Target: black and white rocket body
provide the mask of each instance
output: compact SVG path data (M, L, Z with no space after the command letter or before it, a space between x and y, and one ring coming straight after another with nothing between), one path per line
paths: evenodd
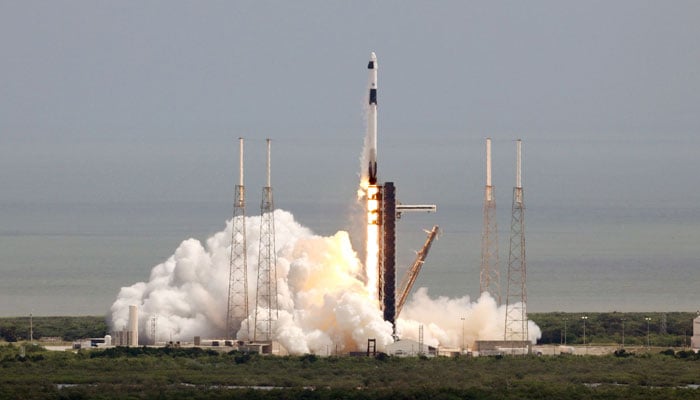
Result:
M377 85L378 67L376 54L372 51L368 65L369 75L369 109L368 122L369 144L368 176L370 185L376 185L377 181L377 95Z

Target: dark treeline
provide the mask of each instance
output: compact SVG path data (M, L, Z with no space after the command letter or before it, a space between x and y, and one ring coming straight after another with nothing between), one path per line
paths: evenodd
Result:
M542 337L537 343L544 344L559 344L564 343L578 345L583 344L584 320L585 316L586 344L622 344L624 331L624 345L647 345L647 334L651 346L662 347L684 347L689 346L692 333L692 321L698 314L689 312L645 313L616 312L594 313L575 313L551 312L549 313L531 313L527 316L536 323L542 331Z
M108 328L105 317L101 316L63 316L41 317L34 316L32 319L33 333L34 340L41 338L59 338L64 341L71 341L82 338L103 337L108 333ZM10 342L22 341L26 341L30 339L30 319L27 315L26 317L10 317L0 318L0 339Z
M614 312L596 313L577 313L552 312L548 313L531 313L527 316L542 329L542 337L537 343L542 344L583 344L583 323L582 316L586 316L586 344L622 344L623 327L624 323L624 340L626 345L646 345L647 335L647 322L645 318L649 318L649 341L652 346L663 347L686 347L692 335L692 321L696 314L689 312L645 313ZM44 337L58 337L65 341L71 341L82 338L101 337L109 333L105 317L97 316L83 316L73 317L62 316L58 317L33 317L34 340ZM29 340L29 317L20 317L0 318L0 340L11 342ZM566 338L563 334L566 326ZM664 314L666 322L663 324Z

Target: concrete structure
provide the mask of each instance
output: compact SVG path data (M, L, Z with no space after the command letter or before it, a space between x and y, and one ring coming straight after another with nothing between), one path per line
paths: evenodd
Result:
M289 352L277 341L266 341L264 342L254 342L242 343L238 345L238 350L245 353L266 354L281 356L289 355Z
M423 343L422 345L416 341L408 339L400 339L386 346L386 353L393 356L416 356L423 355L431 357L437 355L437 348L427 345Z
M691 339L691 348L695 351L696 351L700 350L700 315L698 315L693 321L693 335Z
M138 307L135 305L129 305L129 323L130 341L126 344L129 346L139 346L138 317Z
M478 340L474 343L473 354L482 356L493 355L518 355L529 354L531 350L531 344L529 341L513 340Z
M128 325L117 331L112 332L111 338L114 346L139 346L138 329L138 307L135 305L129 305L129 316Z
M112 347L112 338L109 334L104 337L102 338L94 338L82 339L73 343L72 349L76 350L83 349L99 348ZM63 348L65 346L59 346Z

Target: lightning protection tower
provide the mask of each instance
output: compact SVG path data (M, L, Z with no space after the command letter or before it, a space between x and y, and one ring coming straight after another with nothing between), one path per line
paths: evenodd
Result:
M260 238L258 268L257 293L255 316L253 341L272 341L272 322L277 319L278 315L275 237L273 196L272 191L270 174L270 151L271 141L267 138L267 184L263 189L263 196L261 204L261 215Z
M154 346L157 342L157 325L158 315L156 314L151 317L150 322L150 331L152 343Z
M236 334L239 330L243 322L248 316L249 310L248 295L247 262L246 224L245 205L245 194L243 166L243 138L239 138L239 183L236 187L233 211L229 282L226 335L226 339L236 339Z
M506 306L505 329L504 339L508 341L528 341L528 334L526 305L527 301L526 288L526 267L524 225L524 198L521 180L521 142L519 138L516 142L517 149L516 162L516 185L513 190L513 196L509 252L508 273L508 282Z
M500 283L500 276L498 258L498 245L495 196L494 187L492 184L491 155L491 138L486 138L486 181L483 210L483 223L481 247L480 293L488 292L496 301L499 306L501 302Z

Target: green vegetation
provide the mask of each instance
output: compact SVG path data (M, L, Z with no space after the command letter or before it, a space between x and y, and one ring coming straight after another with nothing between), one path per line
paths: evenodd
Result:
M0 346L0 398L68 399L73 398L120 399L154 398L173 399L181 398L212 399L224 398L267 399L509 399L540 398L607 399L700 398L700 390L687 387L700 384L700 358L694 352L667 349L659 353L635 353L621 349L609 356L575 356L451 358L395 358L384 355L376 358L332 357L324 358L313 355L281 357L251 355L236 352L224 353L196 348L113 348L102 350L71 352L50 352L37 345L8 343ZM596 344L621 344L622 320L625 324L625 343L631 347L646 344L648 316L650 343L656 347L682 347L692 332L693 313L666 313L666 332L662 332L661 313L586 313L586 342ZM80 338L105 336L108 328L103 317L34 317L34 337L57 337L70 341ZM567 344L583 344L582 313L531 313L529 317L543 329L541 344L562 343L564 319L567 323ZM0 338L10 342L27 340L29 336L28 317L0 318Z
M161 348L125 348L72 352L48 352L37 346L26 345L24 358L18 345L0 345L0 398L42 398L47 399L70 398L190 398L213 399L224 398L281 399L390 399L395 398L418 399L457 399L461 398L488 399L543 398L604 399L699 398L700 391L686 386L700 383L700 361L696 354L667 352L660 354L593 356L445 358L415 358L317 357L312 355L281 357L250 355L235 352L221 353L199 349ZM273 390L255 390L258 385Z
M76 317L59 316L55 317L33 317L32 321L33 327L33 337L36 340L42 337L58 337L65 341L71 341L82 338L97 337L104 337L108 331L108 327L106 323L105 317L95 316L80 316ZM0 318L0 339L8 342L25 341L30 339L30 323L28 315L27 317L12 317Z
M696 313L684 312L652 313L624 313L618 312L596 313L573 313L553 312L551 313L529 313L528 317L536 323L542 330L542 337L537 343L542 344L558 344L563 343L564 325L566 319L566 344L583 344L583 325L582 316L587 316L586 325L586 342L590 344L622 344L623 320L624 322L625 345L646 345L647 335L647 322L645 318L652 318L649 322L649 341L652 346L661 347L682 347L687 346L692 335L692 321L697 315ZM662 314L666 314L666 331L662 329Z

